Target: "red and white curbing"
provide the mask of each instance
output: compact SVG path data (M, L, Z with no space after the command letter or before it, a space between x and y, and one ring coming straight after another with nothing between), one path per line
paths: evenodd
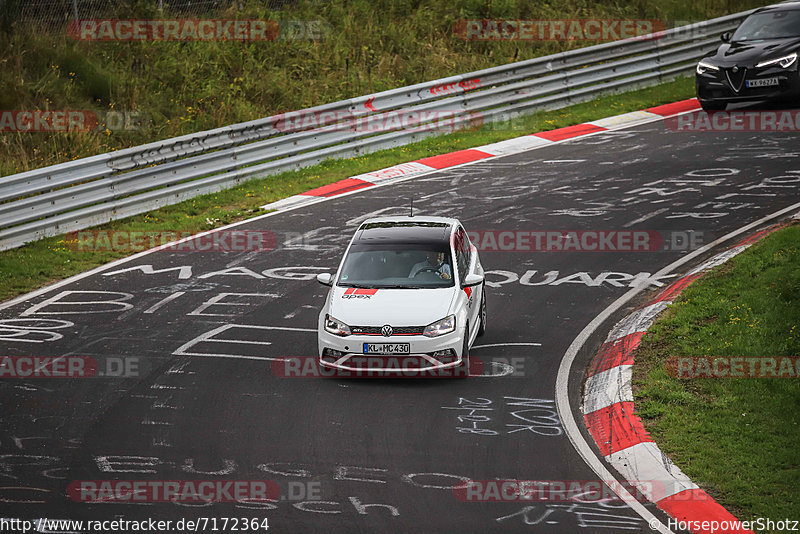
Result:
M635 411L631 385L634 350L638 347L643 336L656 318L693 281L710 269L723 263L738 254L769 233L785 225L779 224L760 231L710 259L669 286L650 302L615 325L589 367L584 389L583 410L585 424L606 461L617 469L624 478L647 494L649 489L653 500L660 509L679 521L689 522L693 525L702 525L704 521L736 521L735 517L694 483L661 451L647 432ZM738 529L723 532L749 533L753 531ZM705 534L709 530L694 530L699 534ZM654 481L658 487L653 489Z
M606 131L634 126L669 116L701 109L696 98L682 101L615 116L573 126L528 135L474 148L426 158L351 177L262 206L265 210L281 210L315 202L322 198L327 198L393 181L481 160L518 153L563 141Z

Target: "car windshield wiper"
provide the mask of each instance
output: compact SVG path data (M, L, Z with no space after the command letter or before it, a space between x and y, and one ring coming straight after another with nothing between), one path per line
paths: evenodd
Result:
M372 285L357 284L343 283L339 283L338 286L341 287L349 287L361 289L377 289L377 287Z

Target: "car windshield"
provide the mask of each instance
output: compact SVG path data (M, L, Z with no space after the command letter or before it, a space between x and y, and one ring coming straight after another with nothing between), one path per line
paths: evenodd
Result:
M784 10L780 11L757 13L747 18L734 33L731 39L733 41L746 41L763 40L796 37L800 36L800 10Z
M338 285L342 287L411 289L452 287L454 283L451 254L446 243L439 244L429 243L390 243L360 244L354 243L351 247L339 275Z

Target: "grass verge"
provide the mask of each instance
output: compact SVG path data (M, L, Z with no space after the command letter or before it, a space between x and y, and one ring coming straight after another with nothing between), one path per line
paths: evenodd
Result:
M800 440L800 378L767 378L677 379L665 372L665 361L672 356L719 356L723 357L800 356L800 224L776 232L690 286L651 328L636 353L633 379L636 407L646 428L661 448L684 472L742 521L759 517L774 519L797 519L800 489L797 444Z
M513 122L514 129L494 129L491 124L475 130L463 131L431 138L418 143L346 160L330 160L313 167L254 180L243 185L214 194L206 195L144 214L100 226L101 230L194 233L248 218L264 212L259 208L264 204L351 176L420 158L495 142L530 133L558 128L687 98L694 96L693 79L680 78L672 82L636 91L610 96L559 110L530 115ZM74 251L61 235L31 243L16 249L0 252L0 302L127 255L127 251Z

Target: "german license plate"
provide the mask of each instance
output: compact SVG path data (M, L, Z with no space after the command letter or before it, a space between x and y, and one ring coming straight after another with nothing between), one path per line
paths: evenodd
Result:
M769 78L750 80L745 81L748 88L771 86L779 85L779 80L775 77Z
M385 355L396 354L405 355L410 354L410 343L363 343L363 354L381 354Z

